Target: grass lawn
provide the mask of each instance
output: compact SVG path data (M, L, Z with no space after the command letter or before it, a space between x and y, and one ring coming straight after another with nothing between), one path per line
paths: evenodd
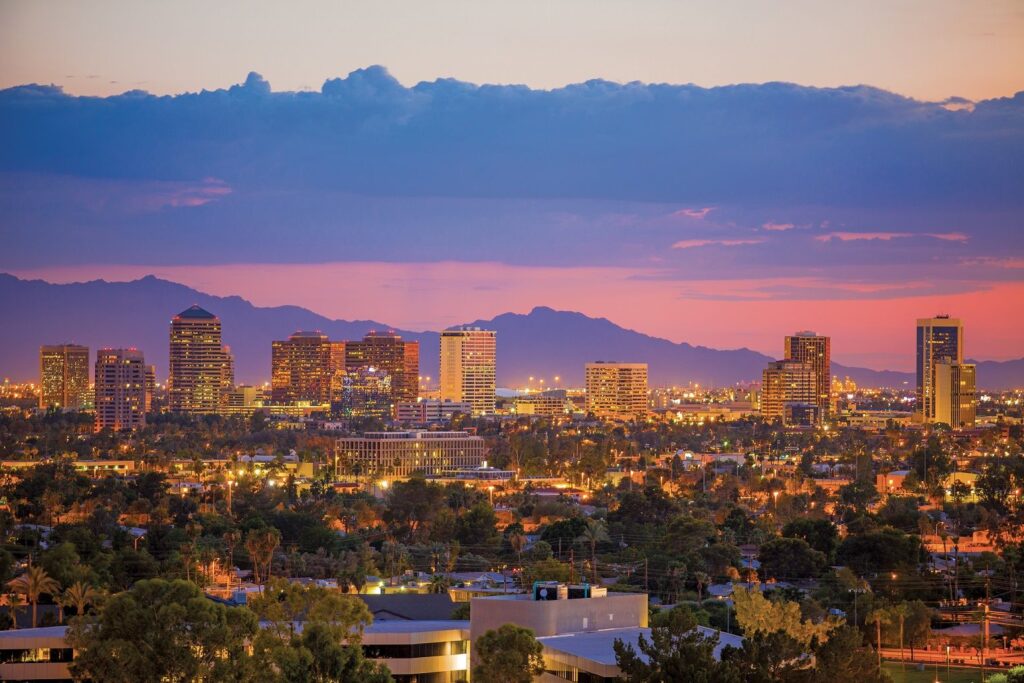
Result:
M936 679L936 672L933 664L927 665L926 671L918 671L913 664L907 663L905 673L899 663L885 662L882 667L892 678L895 683L934 683ZM980 669L969 669L952 667L948 677L944 663L939 665L938 680L944 683L982 683L982 674ZM986 672L986 679L990 678L994 671L990 670Z

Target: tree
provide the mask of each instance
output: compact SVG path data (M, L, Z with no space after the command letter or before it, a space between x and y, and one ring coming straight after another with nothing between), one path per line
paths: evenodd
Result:
M489 630L479 637L474 645L478 663L473 669L473 680L479 683L531 683L538 676L544 672L543 647L536 639L532 630L512 624L504 624L496 630Z
M838 535L836 527L832 522L826 519L814 519L803 517L787 522L782 531L782 535L787 538L800 538L807 542L810 547L825 554L827 558L831 558L838 545Z
M10 581L8 585L17 593L24 595L27 602L31 605L32 615L32 628L37 627L37 608L40 597L44 594L57 595L60 590L60 584L48 574L43 567L36 565L28 568L25 573Z
M789 683L810 683L817 680L809 662L807 647L784 631L779 630L744 639L741 648L727 647L722 650L722 668L728 667L746 683L772 683L778 681Z
M592 584L598 584L596 553L597 544L603 542L607 542L609 538L603 521L587 518L585 527L579 539L583 541L589 545L590 550L592 573Z
M873 658L862 656L862 633L854 627L845 625L837 628L831 632L827 641L815 649L815 680L826 681L830 683L885 683L889 678L882 672Z
M783 600L769 601L758 589L750 590L736 586L733 595L737 620L748 638L782 631L805 648L809 646L814 638L823 643L828 639L828 634L836 625L835 619L827 619L818 623L802 619L799 603Z
M251 609L264 625L253 641L255 669L260 672L259 680L284 683L292 681L355 682L380 683L391 680L387 670L365 659L360 644L363 631L372 621L372 616L362 600L317 586L303 587L280 578L267 583L262 594L251 601Z
M253 566L254 578L257 583L265 583L270 580L273 557L274 552L280 543L281 533L275 528L252 529L246 537L245 546L250 555Z
M151 579L137 582L130 590L114 595L103 607L99 614L84 615L73 622L68 631L68 643L78 651L70 667L76 679L104 680L114 683L154 683L202 680L238 680L249 663L245 648L247 643L257 632L256 616L247 608L230 608L207 599L196 585L182 580Z
M68 607L74 607L76 615L80 616L84 615L88 606L95 605L101 594L93 587L81 582L76 582L67 588L64 593L61 604L65 610Z
M812 578L817 577L826 566L827 558L823 552L815 550L802 538L783 538L774 538L761 546L758 557L761 564L760 571L762 578L793 579Z
M692 612L687 607L676 607L667 614L664 622L652 627L650 641L641 634L635 647L631 644L617 639L614 644L617 665L622 673L622 678L629 683L670 683L676 681L685 681L695 683L731 683L742 680L733 672L725 669L715 660L714 651L717 644L717 636L707 638L696 628L697 622Z
M888 609L884 607L878 607L870 612L866 619L867 623L871 623L875 624L876 630L876 644L878 664L881 665L881 628L883 624L887 624L891 622L891 617Z

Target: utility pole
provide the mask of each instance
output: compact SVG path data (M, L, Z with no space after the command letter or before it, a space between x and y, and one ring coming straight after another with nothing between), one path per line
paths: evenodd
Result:
M648 575L648 560L646 556L644 558L644 588L645 592L649 592Z
M570 567L570 584L574 583L574 549L570 549L569 561Z

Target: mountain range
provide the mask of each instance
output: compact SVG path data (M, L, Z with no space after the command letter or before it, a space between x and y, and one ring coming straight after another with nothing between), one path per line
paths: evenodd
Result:
M95 349L107 346L140 348L149 363L156 365L158 380L163 381L167 367L169 319L194 303L221 317L225 340L235 355L236 378L239 383L257 383L269 380L271 342L299 330L320 330L334 339L359 339L368 331L394 329L382 322L333 320L297 306L257 307L239 296L219 297L151 276L128 282L95 281L57 285L40 280L26 280L0 273L0 319L6 321L0 339L0 375L26 382L38 377L38 346L72 341ZM773 358L748 349L721 350L670 341L620 327L609 320L539 306L526 314L510 313L468 323L498 331L498 386L524 386L530 377L545 378L549 387L557 375L564 386L582 386L584 363L595 360L648 362L652 387L692 382L717 386L760 380L762 367ZM1024 385L1024 359L1003 362L987 361L978 363L979 386L994 390ZM833 362L833 375L848 376L864 386L913 386L912 373L848 367ZM420 374L438 378L438 333L394 330L398 335L421 342Z

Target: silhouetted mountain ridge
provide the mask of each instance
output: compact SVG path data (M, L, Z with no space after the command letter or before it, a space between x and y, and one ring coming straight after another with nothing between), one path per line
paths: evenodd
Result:
M169 321L174 315L195 303L218 315L223 322L224 338L235 354L237 381L253 383L269 380L271 340L284 338L296 330L321 330L333 339L358 339L371 330L394 329L384 323L368 320L356 321L334 320L297 306L258 307L238 296L218 297L150 275L131 282L94 281L68 284L55 284L0 274L0 316L9 323L0 338L0 374L19 380L32 380L38 375L38 347L42 344L74 342L88 345L93 350L105 346L132 346L142 349L161 381L166 377ZM758 380L770 357L747 348L724 350L673 342L619 326L606 319L539 306L527 313L507 313L470 323L498 331L498 380L502 386L524 386L531 375L551 386L557 376L561 385L582 385L584 363L595 360L613 360L649 363L652 386L692 382L719 386ZM1024 384L1024 359L1015 361L978 363L979 384L992 389ZM912 374L850 367L833 363L833 374L851 377L861 385L894 386L913 382ZM394 330L405 338L421 341L421 374L438 378L438 333Z

